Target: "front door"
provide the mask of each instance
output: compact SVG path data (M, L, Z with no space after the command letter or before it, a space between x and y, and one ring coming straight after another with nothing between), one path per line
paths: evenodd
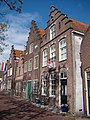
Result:
M66 80L61 80L61 104L67 104L67 80L65 79Z
M32 94L31 96L32 92L32 81L30 81L32 80L28 81L28 86L27 95L27 99L31 100Z

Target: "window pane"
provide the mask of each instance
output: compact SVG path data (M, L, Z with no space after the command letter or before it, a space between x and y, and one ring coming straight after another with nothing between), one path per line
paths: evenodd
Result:
M47 50L46 48L43 52L43 66L46 66L47 64Z
M52 27L51 25L50 32L50 40L54 38L56 35L56 29L54 24Z
M60 60L63 60L67 58L67 54L66 45L66 39L65 38L61 40L59 44L59 56Z
M38 56L35 56L34 61L34 68L37 69L38 67Z

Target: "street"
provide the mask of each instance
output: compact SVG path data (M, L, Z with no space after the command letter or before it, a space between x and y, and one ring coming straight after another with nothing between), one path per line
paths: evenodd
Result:
M19 97L12 97L5 93L1 93L0 91L0 120L21 120L19 119L24 120L51 120L49 119L56 120L76 120L76 117L69 115L64 115L53 113L49 111L44 110L46 109L41 109L41 108L34 105L29 101L27 101L23 99L22 99ZM81 118L84 120L87 120L85 119Z

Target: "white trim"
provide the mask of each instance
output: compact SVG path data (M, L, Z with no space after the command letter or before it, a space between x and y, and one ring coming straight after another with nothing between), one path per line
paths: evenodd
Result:
M43 51L42 56L43 54L42 59L42 67L43 67L47 66L47 62L45 65L44 62L44 55L45 57L44 52L45 50L46 52L47 56L46 54L47 58L48 59L48 52L46 51L48 51L46 47ZM48 60L47 60L47 61L48 61Z
M66 42L66 37L63 37L62 39L60 39L60 41L59 41L59 61L62 61L67 59L67 42ZM60 43L61 43L61 41L65 40L66 44L65 48L66 48L66 58L63 58L63 59L61 58L61 48L60 48ZM65 38L65 39L64 38Z
M79 34L84 35L84 33L77 31L73 30L72 33L76 33Z

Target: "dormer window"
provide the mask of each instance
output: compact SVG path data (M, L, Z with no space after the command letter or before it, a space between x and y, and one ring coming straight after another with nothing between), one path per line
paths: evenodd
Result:
M55 39L56 34L56 30L55 23L52 27L51 25L50 32L50 39L51 41L54 37Z

